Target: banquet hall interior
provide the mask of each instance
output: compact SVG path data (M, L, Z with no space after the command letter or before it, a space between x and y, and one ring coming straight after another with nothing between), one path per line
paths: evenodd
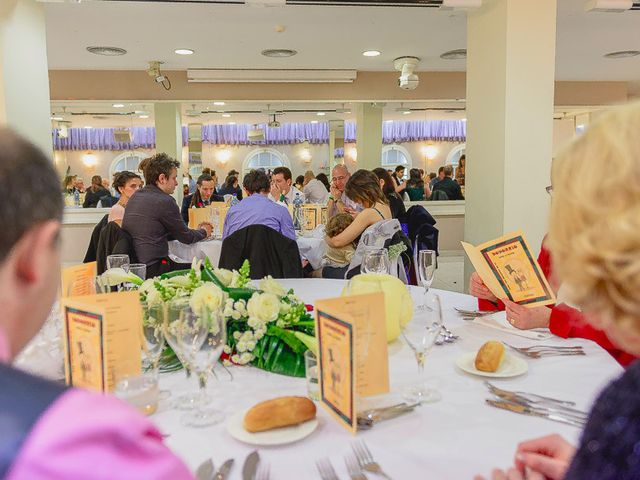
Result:
M276 479L459 478L638 478L640 452L623 450L625 470L597 470L585 477L584 439L593 434L592 407L612 381L630 372L639 352L608 330L615 321L591 320L624 295L608 283L611 267L591 283L569 284L582 270L592 272L610 244L589 242L579 231L610 207L612 220L627 206L623 183L639 180L638 169L610 160L626 154L623 128L615 112L640 98L640 1L625 0L1 0L0 15L0 191L13 212L0 215L5 229L27 237L42 223L59 221L58 241L23 247L40 261L35 248L54 249L41 260L57 283L55 295L20 296L29 275L16 273L0 302L23 301L37 328L0 321L0 417L15 419L21 431L0 421L0 445L17 445L0 463L0 478ZM0 279L11 282L10 267L19 272L21 237L6 232L0 248ZM613 269L628 268L640 254L638 230ZM640 437L635 410L617 424L620 435ZM607 161L615 172L604 169L599 190L584 163ZM5 393L15 381L17 394L39 399L22 411ZM50 166L43 173L20 167L43 153ZM565 190L560 186L570 164L576 180ZM587 244L582 265L568 262ZM62 444L69 447L57 461L48 460ZM620 224L606 224L613 244ZM593 457L608 455L603 438ZM556 462L553 467L532 463L538 457ZM56 174L54 195L45 177ZM8 303L8 318L22 311ZM585 156L582 164L569 163L575 155ZM75 406L65 400L79 390ZM30 337L15 345L11 335Z

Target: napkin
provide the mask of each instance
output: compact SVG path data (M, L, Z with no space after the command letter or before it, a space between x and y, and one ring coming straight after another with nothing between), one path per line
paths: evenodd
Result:
M496 329L506 333L534 340L545 340L553 337L549 330L545 328L526 330L519 329L511 325L507 320L505 311L500 311L493 314L474 318L473 323Z

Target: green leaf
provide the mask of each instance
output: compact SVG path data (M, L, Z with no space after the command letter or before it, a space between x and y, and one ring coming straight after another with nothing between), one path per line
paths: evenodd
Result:
M286 343L278 337L267 335L259 341L254 352L258 357L251 363L256 367L273 373L296 377L304 377L305 373L304 356L293 352Z
M299 339L296 336L294 332L274 325L269 325L267 331L267 335L271 335L277 337L287 344L292 351L297 354L303 355L306 350L308 350L307 346Z

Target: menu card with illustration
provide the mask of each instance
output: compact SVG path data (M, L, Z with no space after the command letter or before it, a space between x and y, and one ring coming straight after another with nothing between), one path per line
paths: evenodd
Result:
M97 270L97 265L95 261L72 266L62 269L61 292L61 297L89 295L95 293L93 287L93 280L96 276Z
M61 298L64 332L65 354L65 372L67 385L104 392L112 392L119 378L129 375L139 375L141 371L141 335L142 315L138 292L132 291Z
M356 398L383 394L389 392L389 377L384 296L383 292L317 301L315 306L316 314L316 335L318 339L318 377L320 388L320 403L340 424L353 433L357 431L357 413Z
M556 299L555 294L549 285L536 259L532 254L530 247L522 231L517 231L475 247L465 242L461 242L464 249L475 269L489 290L499 299L507 299L527 307L541 306L555 303Z
M306 204L301 207L303 218L303 225L302 223L303 230L311 230L315 229L318 225L322 224L322 206L310 204Z

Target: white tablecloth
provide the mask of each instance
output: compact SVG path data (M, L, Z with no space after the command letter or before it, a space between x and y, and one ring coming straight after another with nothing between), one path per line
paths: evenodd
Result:
M521 440L558 432L575 443L579 437L579 429L542 419L523 416L489 407L483 402L489 396L481 378L458 371L454 361L462 354L476 350L488 339L503 339L517 345L526 345L534 342L463 321L453 311L454 306L471 309L477 306L475 299L466 295L440 291L443 300L445 324L462 338L457 343L434 347L425 367L443 398L440 402L421 406L413 413L378 424L371 430L358 433L356 438L365 440L373 455L394 479L471 479L475 473L488 474L493 466L511 466L516 445ZM588 340L554 338L544 343L583 345L587 355L583 357L555 357L528 361L528 374L511 379L495 380L495 384L508 389L518 389L575 401L579 408L587 409L603 386L622 372L621 367L599 346ZM261 460L270 464L271 478L277 480L318 479L314 461L328 456L342 479L348 478L343 459L355 438L333 421L323 409L318 408L319 427L313 434L300 442L285 446L260 448ZM156 413L152 418L168 436L167 443L193 469L206 458L212 457L217 467L227 458L236 458L230 479L240 479L243 459L256 447L236 441L227 433L225 423L200 430L180 426L180 411L168 410ZM233 381L219 368L219 380L211 379L210 388L215 407L222 409L227 417L260 401L283 395L306 395L305 379L291 378L268 373L251 367L231 367L234 377ZM417 369L413 353L400 339L389 344L391 393L387 401L395 400L403 386L416 377ZM308 303L338 295L344 284L342 280L297 279L281 281ZM195 387L195 383L188 385L183 372L161 375L161 387L170 389L177 395ZM413 299L421 299L421 290L412 286Z
M190 245L184 244L174 240L169 242L169 254L172 259L179 263L191 263L194 257L198 259L203 259L208 256L213 265L217 266L219 262L222 244L222 240L210 240L198 242ZM302 258L308 260L314 269L320 268L320 263L326 249L326 244L323 238L319 238L308 236L299 236L296 241Z

